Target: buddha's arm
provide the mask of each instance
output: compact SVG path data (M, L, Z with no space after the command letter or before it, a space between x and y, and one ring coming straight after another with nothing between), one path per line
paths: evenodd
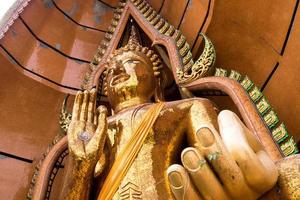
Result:
M78 92L76 96L73 109L72 118L68 131L69 157L63 186L60 198L61 199L79 200L88 199L96 164L103 150L106 136L107 126L107 113L106 108L102 107L98 108L98 114L95 110L96 90L91 90L93 91Z
M62 190L60 197L61 200L63 199L76 200L87 200L89 196L91 184L92 184L93 173L90 172L94 171L87 166L80 166L84 164L83 163L79 163L73 156L69 156L68 163L66 169L67 170L65 176L64 182Z

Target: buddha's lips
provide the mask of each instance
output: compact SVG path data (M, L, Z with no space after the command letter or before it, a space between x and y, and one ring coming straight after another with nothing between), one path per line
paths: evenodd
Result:
M111 81L111 85L113 86L126 81L131 77L127 74L123 73L124 74L120 74L113 77Z

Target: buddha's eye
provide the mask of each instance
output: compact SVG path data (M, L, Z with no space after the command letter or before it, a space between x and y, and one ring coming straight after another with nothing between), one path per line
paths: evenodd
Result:
M107 74L110 74L114 71L112 70L114 69L110 68L108 69L107 70Z
M137 64L141 62L137 60L129 60L124 63L125 65L125 63L132 64Z

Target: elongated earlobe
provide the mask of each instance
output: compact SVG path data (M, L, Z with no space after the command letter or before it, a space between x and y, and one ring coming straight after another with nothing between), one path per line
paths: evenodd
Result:
M156 86L154 97L155 98L155 102L161 102L165 101L163 92L163 88L161 84L161 78L159 77L157 77L157 81Z

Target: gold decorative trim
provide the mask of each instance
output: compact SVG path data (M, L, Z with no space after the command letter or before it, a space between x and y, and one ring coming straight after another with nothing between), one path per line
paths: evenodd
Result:
M98 67L98 65L100 62L107 49L115 31L117 26L119 23L120 18L126 4L127 3L121 2L119 2L118 7L114 10L113 19L112 18L111 24L108 28L108 30L105 35L98 48L96 53L93 58L85 75L84 78L83 82L81 86L81 89L88 89L88 85L89 87L91 80L92 82L91 78L95 71Z
M287 156L298 153L300 151L297 148L297 146L293 138L291 137L283 143L280 147L285 156Z
M289 136L286 128L284 124L285 123L281 123L281 125L280 125L276 128L272 130L272 134L275 140L279 143L281 143L283 141Z
M27 200L31 200L33 196L34 187L35 187L37 179L39 175L40 171L40 169L44 160L51 150L53 146L61 140L65 135L65 134L60 133L53 139L52 143L48 145L46 152L42 154L42 156L38 161L34 169L34 172L31 180L30 183L28 191L26 198Z
M190 47L186 40L185 36L178 30L176 29L159 15L146 1L142 0L130 0L142 14L145 18L157 31L166 36L172 37L175 41L178 49L179 55L183 64L183 68L177 70L177 74L179 82L179 84L185 84L206 76L214 74L213 64L214 65L216 58L215 50L213 45L209 38L202 33L201 34L204 40L205 44L204 50L196 62L194 63L191 52Z
M39 171L42 164L45 158L48 154L54 145L59 141L67 134L67 130L69 125L71 121L72 114L67 112L66 108L67 102L69 95L66 95L66 96L63 101L61 110L59 118L59 124L62 131L54 138L51 144L49 144L45 153L43 153L42 157L35 166L33 176L31 180L30 185L27 196L27 199L32 199L32 196L36 181L39 175Z
M178 69L177 74L179 78L179 82L180 84L184 84L189 83L203 77L208 76L213 74L215 69L213 68L216 59L216 55L214 47L211 41L207 36L202 33L201 34L205 42L205 46L203 52L200 56L198 60L191 66L184 65L183 69Z
M295 142L292 137L290 137L286 128L283 123L279 123L280 121L275 111L273 110L266 97L264 96L259 87L255 86L254 83L250 80L248 76L243 76L236 71L232 70L228 70L220 68L216 68L214 76L225 77L235 80L246 90L253 102L256 106L259 114L272 134L274 141L279 145L281 150L285 156L289 156L289 155L298 153L299 151Z
M176 44L177 49L179 57L183 67L177 70L176 75L178 78L178 84L185 84L193 81L199 78L211 75L214 73L214 65L216 57L215 50L213 45L209 38L202 33L201 34L204 40L205 44L204 50L196 62L194 63L192 54L189 46L184 35L180 31L176 29L159 15L145 0L130 0L135 7L144 17L148 21L150 25L160 33L166 36L173 38ZM120 18L126 4L125 2L120 2L118 7L114 11L114 17L109 28L105 35L105 39L101 43L96 54L91 62L87 71L84 78L81 88L86 90L91 84L92 78L102 58L106 51L108 46L119 23Z
M72 114L67 112L66 109L66 105L69 95L67 95L64 100L62 106L59 118L59 124L61 129L63 133L66 133L68 129L70 122L71 122Z

